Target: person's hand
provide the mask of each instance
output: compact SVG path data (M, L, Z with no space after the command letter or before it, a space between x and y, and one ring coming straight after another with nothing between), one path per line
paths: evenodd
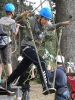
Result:
M26 16L30 14L30 11L26 11L22 13L21 16L22 17Z
M67 66L67 70L66 73L73 73L73 71L71 67Z
M67 66L66 73L70 73L69 72L70 67L68 66Z
M32 73L31 78L35 78L35 75L33 74Z
M21 25L17 23L16 22L16 27L20 27Z
M51 70L52 69L51 65L48 65L47 68L47 70Z
M66 21L61 23L63 24L61 25L66 26L71 24L71 21Z

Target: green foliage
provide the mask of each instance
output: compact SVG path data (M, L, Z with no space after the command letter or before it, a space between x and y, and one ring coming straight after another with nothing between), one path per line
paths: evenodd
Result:
M7 66L5 64L4 67L2 74L2 79L6 79L8 76L7 70Z
M44 52L45 47L49 52L51 54L54 56L56 56L56 36L54 32L48 32L45 37L44 41L42 42L42 46L40 50L39 49L39 53L42 57ZM47 65L47 67L50 61L50 63L54 70L56 65L54 60L54 62L51 62L48 57L47 59L45 59ZM40 79L38 79L40 78L36 79L36 82L40 83Z
M4 4L5 0L1 0L0 3L0 16L1 18L4 14L4 6L5 2Z
M41 54L43 54L42 51L44 51L45 47L50 53L51 54L54 56L56 55L56 38L54 32L48 32L45 37L44 41L42 43Z
M37 83L41 83L40 78L35 78L35 80L30 80L36 82Z
M13 0L6 0L8 4L9 2L13 3Z

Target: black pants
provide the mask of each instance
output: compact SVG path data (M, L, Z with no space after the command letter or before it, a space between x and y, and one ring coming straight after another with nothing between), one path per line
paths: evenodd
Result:
M13 72L8 78L7 80L7 84L9 84L13 82L17 77L18 79L18 75L19 76L25 71L26 71L29 66L33 63L35 65L36 65L37 68L40 76L41 82L43 87L45 87L45 85L42 73L39 65L36 53L34 49L32 48L28 48L23 52L23 56L24 58L21 62ZM48 87L49 86L50 88L50 82L49 81L47 72L46 68L46 64L44 60L41 56L39 56L41 64L43 71L43 72L45 76L45 81Z
M25 80L27 84L27 81L26 81L28 77L30 78L32 76L29 75L31 68L28 68L27 71L23 72L20 77L18 81L18 84L21 85L22 85L22 84ZM29 81L29 80L28 79L28 81Z

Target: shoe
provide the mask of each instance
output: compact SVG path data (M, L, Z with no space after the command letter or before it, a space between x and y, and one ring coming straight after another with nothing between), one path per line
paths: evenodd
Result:
M1 87L1 89L6 90L8 93L13 94L15 93L9 84L6 89L6 83L0 83Z
M6 83L2 83L2 81L0 84L0 88L4 90L6 90Z
M51 93L55 93L56 91L56 89L54 88L48 88L48 91L45 86L43 89L43 92L41 92L45 95L47 95Z
M30 85L28 84L24 84L26 85L22 85L22 91L30 91Z
M9 94L14 94L16 92L11 88L10 84L8 87L7 85L7 92L11 93Z
M45 86L43 89L43 92L41 92L45 95L48 95L49 94L47 89L46 88Z

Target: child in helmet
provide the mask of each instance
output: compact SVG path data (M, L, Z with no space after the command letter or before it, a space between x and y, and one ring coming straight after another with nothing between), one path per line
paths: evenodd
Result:
M0 82L1 82L2 68L3 65L6 65L7 62L7 68L8 74L9 76L12 72L11 59L11 51L12 41L8 35L8 31L6 27L7 26L5 26L1 24L0 25L0 53L1 57L0 66ZM14 18L13 20L12 17L14 16L15 6L11 3L9 3L5 5L4 9L6 13L6 16L2 17L1 19L6 21L10 23L15 23L11 25L10 26L9 32L11 36L12 33L13 35L17 35L19 27L20 26L16 26Z
M54 93L55 91L55 90L53 87L52 89L49 81L49 79L46 68L46 63L44 59L39 55L40 62L41 62L42 71L41 73L41 68L40 68L36 53L34 45L34 42L30 33L31 33L29 29L30 29L27 24L27 20L23 19L23 17L27 15L28 13L29 15L29 11L26 11L16 18L16 21L26 26L25 33L26 31L26 37L22 40L21 44L22 56L24 57L22 61L18 66L8 78L7 81L8 87L7 85L7 90L8 90L12 93L14 93L14 90L13 92L10 86L10 82L11 83L19 76L25 71L26 71L29 66L33 63L36 66L40 76L42 86L43 90L43 92L41 92L45 95L48 95L50 93ZM45 29L49 30L47 31L55 29L55 27L57 28L63 25L63 26L71 24L70 23L70 21L67 21L63 22L53 25L52 25L50 21L52 18L52 13L50 8L46 7L42 8L39 12L39 14L38 18L34 18L34 17L29 18L29 20L32 32L35 42L37 48L39 48L41 43L42 38L43 38L46 33L44 31L44 26L48 27ZM2 85L1 83L2 88L6 89L5 88L3 84Z
M55 73L52 71L51 73L51 69L48 65L48 70L47 68L48 72L47 70L49 78L49 79L52 83L53 82L54 74L55 76L55 82L54 86L55 84L56 94L56 99L54 100L67 100L70 96L69 89L68 91L67 84L67 78L65 68L63 66L65 60L63 56L59 55L56 57L57 67L56 72L56 76Z

